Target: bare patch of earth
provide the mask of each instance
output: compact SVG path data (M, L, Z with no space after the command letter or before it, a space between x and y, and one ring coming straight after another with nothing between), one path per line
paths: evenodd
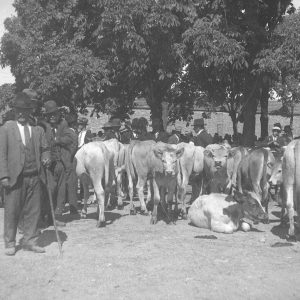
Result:
M89 206L88 218L84 220L70 218L66 214L67 226L60 228L60 235L63 242L63 258L59 258L54 229L51 227L43 231L39 243L46 247L46 254L36 254L20 250L15 257L8 257L1 253L0 258L0 299L231 299L300 299L300 243L287 243L284 237L288 228L279 226L279 208L272 202L270 212L271 224L258 224L253 231L246 233L240 231L230 235L220 234L190 226L186 220L179 220L174 224L169 225L162 219L155 225L150 225L150 217L141 215L130 216L128 205L122 211L114 210L106 212L107 226L103 228L96 228L96 206ZM3 209L0 209L1 229L3 233ZM4 249L3 236L0 236L0 247ZM206 239L202 237L214 235L216 239ZM275 244L282 247L271 247Z

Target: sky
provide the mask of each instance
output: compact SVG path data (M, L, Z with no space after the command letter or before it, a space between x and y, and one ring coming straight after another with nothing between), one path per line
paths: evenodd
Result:
M1 38L5 30L4 29L4 25L3 23L6 18L11 16L15 13L12 4L15 0L0 0L0 38ZM4 84L5 83L12 83L15 81L14 78L10 72L10 68L9 67L5 68L4 69L0 67L0 85ZM293 3L296 8L300 8L300 0L293 0Z

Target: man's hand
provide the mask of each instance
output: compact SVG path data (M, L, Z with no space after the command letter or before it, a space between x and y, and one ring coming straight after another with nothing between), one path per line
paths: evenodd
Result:
M1 180L1 185L5 188L9 188L10 186L8 178L5 178Z

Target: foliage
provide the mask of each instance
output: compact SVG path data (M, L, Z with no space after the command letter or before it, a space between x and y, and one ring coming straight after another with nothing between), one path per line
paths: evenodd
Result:
M15 85L13 84L4 84L0 86L0 110L1 112L5 110L9 104L11 104L12 101L15 95Z
M276 97L282 101L283 105L282 113L285 115L291 116L295 103L300 101L300 87L299 83L300 79L300 11L294 14L286 16L283 21L276 29L272 37L272 41L270 49L261 52L256 62L259 72L267 72L272 75L275 82L273 89L276 91Z

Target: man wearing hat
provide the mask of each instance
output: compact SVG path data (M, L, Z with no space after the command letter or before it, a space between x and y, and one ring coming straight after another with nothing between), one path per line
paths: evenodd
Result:
M195 119L193 125L195 134L192 139L191 142L193 142L195 146L201 146L204 148L208 145L213 143L213 139L211 135L205 130L205 126L204 119L202 118L198 119Z
M280 135L282 131L282 128L280 123L275 123L272 129L272 134L265 139L262 143L261 146L264 147L268 147L274 152L279 152L280 155L282 147L287 144L284 138Z
M29 96L22 92L17 94L12 105L15 113L15 120L6 122L0 129L0 180L5 189L4 235L6 255L14 255L16 252L16 233L19 221L22 219L22 228L24 235L22 245L23 249L39 253L45 252L44 248L37 246L38 228L38 222L40 217L41 203L41 192L40 177L42 177L41 168L42 164L48 165L50 161L50 153L46 138L43 129L39 127L30 125L29 120L34 108L31 100Z
M110 121L109 121L105 123L102 128L103 128L104 132L102 139L102 140L106 141L107 140L113 139L113 138L117 139L119 137L116 134L116 125L118 125L115 121L114 124Z
M162 142L166 143L168 142L169 134L163 130L162 120L158 118L153 118L152 121L152 130L151 137L153 138L145 138L147 139L151 139L157 142ZM141 118L143 118L142 116ZM147 136L149 136L148 134Z
M46 121L45 124L45 130L46 138L50 147L51 155L51 164L49 169L52 177L48 179L52 193L55 206L55 211L56 219L58 219L62 216L65 201L67 173L70 167L70 148L74 142L74 138L72 133L70 130L66 120L62 120L60 111L55 101L49 100L44 104L45 112L44 112ZM49 226L51 223L51 214L48 208L47 216L49 219ZM58 225L65 225L58 220Z
M87 130L86 128L88 123L88 119L85 117L80 117L82 118L78 118L78 148L80 148L85 144L89 142L88 136L87 138L86 136Z
M121 127L119 132L120 134L120 142L124 144L129 144L133 136L131 127L131 123L129 119L125 120L124 119L121 123Z

